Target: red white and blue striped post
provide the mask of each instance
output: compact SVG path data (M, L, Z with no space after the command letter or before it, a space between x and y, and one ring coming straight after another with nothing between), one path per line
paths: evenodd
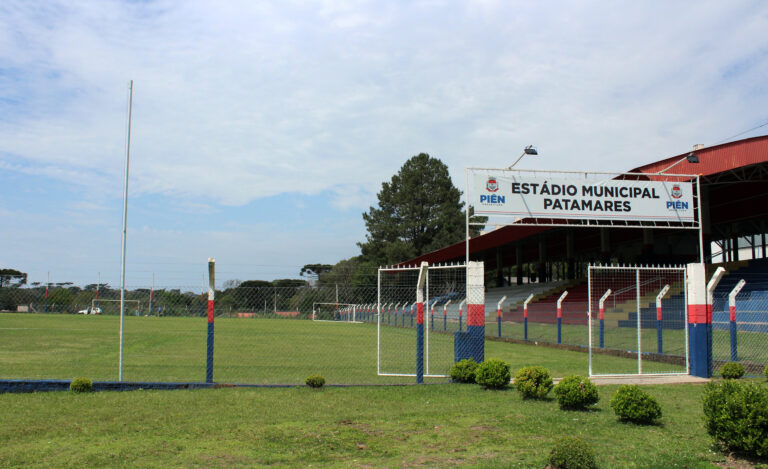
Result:
M524 314L524 340L528 340L528 305L533 299L534 298L534 294L533 293L528 296L524 302L523 306Z
M215 258L208 258L208 273L209 281L208 298L207 313L208 321L207 340L206 383L213 383L213 370L214 348L214 328L215 274Z
M428 262L422 261L417 282L416 301L415 305L417 318L417 336L416 371L417 383L423 383L424 373L424 287L426 283L426 279L428 274Z
M405 325L405 317L407 306L408 306L407 303L403 303L403 306L401 312L401 327L404 327Z
M604 349L604 304L605 302L612 292L612 290L608 289L603 296L599 299L599 347Z
M467 274L467 333L469 338L470 350L470 354L478 364L484 361L485 321L485 279L484 266L483 262L469 262Z
M467 299L465 298L460 304L459 306L458 315L459 328L459 332L462 332L462 310L463 306L467 303Z
M666 295L670 288L670 285L665 285L659 293L656 298L656 307L657 329L657 353L662 355L663 351L663 333L662 298Z
M434 330L434 310L435 306L434 302L431 306L430 313L430 329L433 330Z
M561 335L562 317L562 303L568 293L566 289L561 295L557 301L557 344L561 344L562 339Z
M452 300L449 299L444 305L443 311L444 321L444 331L447 331L447 307L451 302Z
M726 271L720 266L707 284L706 280L706 271L704 263L693 263L687 265L688 314L690 375L707 378L712 376L712 302L714 289Z
M410 310L410 315L411 327L415 326L414 325L414 315L416 308L416 304L418 303L415 303L411 305Z
M502 337L501 316L501 308L507 297L506 296L506 295L501 298L497 305L497 317L498 333L498 337Z
M737 336L736 307L736 297L739 293L746 283L744 279L741 279L729 294L730 331L731 361L738 361L737 342Z

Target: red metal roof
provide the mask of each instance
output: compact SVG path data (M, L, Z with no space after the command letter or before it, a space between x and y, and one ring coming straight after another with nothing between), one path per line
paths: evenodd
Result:
M706 176L750 165L768 162L768 136L761 136L704 148L693 151L699 158L700 163L689 163L686 159L666 172L673 174L697 174ZM656 173L668 167L688 155L690 151L682 154L654 162L634 169L628 172Z

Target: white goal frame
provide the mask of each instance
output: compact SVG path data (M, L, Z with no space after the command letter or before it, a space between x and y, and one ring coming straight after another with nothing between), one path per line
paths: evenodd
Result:
M326 302L313 302L312 309L312 321L317 322L342 323L353 324L362 324L362 321L357 321L357 312L360 305L348 303ZM317 319L317 305L326 305L333 306L337 309L343 308L350 307L352 308L351 315L352 320L331 320Z
M99 307L100 309L100 304L105 302L110 303L119 303L122 301L119 299L93 299L91 305L91 309ZM132 300L124 299L123 302L126 306L126 312L130 311L129 310L126 304L135 304L136 308L132 311L141 310L141 300Z

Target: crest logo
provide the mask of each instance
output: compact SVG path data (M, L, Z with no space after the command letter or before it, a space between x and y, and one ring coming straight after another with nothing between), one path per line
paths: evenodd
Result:
M498 183L495 177L492 176L488 178L486 185L487 190L490 192L496 192L498 189Z
M677 199L681 198L683 194L682 193L681 187L676 184L672 186L671 195L673 198Z

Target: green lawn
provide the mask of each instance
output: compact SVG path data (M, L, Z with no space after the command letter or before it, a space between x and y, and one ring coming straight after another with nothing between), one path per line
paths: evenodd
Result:
M372 324L354 324L277 319L238 319L216 318L214 381L241 383L301 384L310 373L322 373L330 383L376 384L413 382L415 378L377 376L376 326ZM119 317L99 316L1 314L0 322L0 378L48 378L69 379L76 376L87 376L95 380L116 380L118 376ZM206 323L205 318L151 317L127 316L124 325L123 379L127 381L202 381L205 377ZM502 358L516 368L530 364L540 364L549 367L556 377L577 373L586 374L588 370L588 354L527 345L486 341L486 357ZM415 373L415 332L410 328L382 327L381 372ZM446 374L453 362L453 334L436 332L429 335L428 371L433 374ZM606 356L602 358L614 372L634 370L636 361ZM427 381L447 381L435 378Z
M702 385L646 386L647 390L658 398L664 412L660 426L638 426L618 422L608 404L616 386L600 386L600 401L593 412L561 411L554 400L523 401L514 390L486 391L475 385L442 384L425 386L333 388L313 390L306 387L159 391L108 392L80 395L64 392L1 395L0 467L249 467L269 465L279 467L545 467L547 455L557 438L576 434L596 449L600 468L716 467L730 459L715 450L705 432L700 401Z
M376 325L277 319L239 319L217 318L215 325L215 359L214 380L218 382L261 384L301 384L310 373L322 373L330 383L368 384L411 383L414 377L377 376ZM119 318L115 316L86 316L30 314L0 314L0 378L49 378L68 379L78 376L87 376L95 380L114 380L118 379ZM124 325L123 379L127 381L201 381L205 380L206 318L127 316ZM556 342L553 325L530 324L531 343L527 345L486 340L486 356L506 360L515 368L531 364L545 365L556 376L588 373L588 355L585 348L580 352L553 349L534 345L537 341ZM415 373L415 331L409 328L382 326L381 371L391 373ZM453 334L450 330L458 325L449 323L449 332L443 333L438 326L428 337L427 373L447 374L453 362ZM600 374L637 372L637 360L596 354L593 359L593 372ZM633 330L625 327L606 331L606 346L623 350L636 350L636 337L632 339ZM682 356L683 331L665 331L665 353ZM684 366L643 360L643 372L676 372L684 370ZM584 326L565 325L563 329L563 343L579 343L568 339L587 334ZM643 332L643 349L655 351L655 330ZM504 332L515 338L513 333L520 325L504 323ZM768 347L754 346L763 354L768 353ZM441 378L431 378L429 382L446 382ZM715 341L716 351L723 346L721 341ZM741 343L748 343L748 338L740 336ZM716 331L715 338L721 337L721 331Z

